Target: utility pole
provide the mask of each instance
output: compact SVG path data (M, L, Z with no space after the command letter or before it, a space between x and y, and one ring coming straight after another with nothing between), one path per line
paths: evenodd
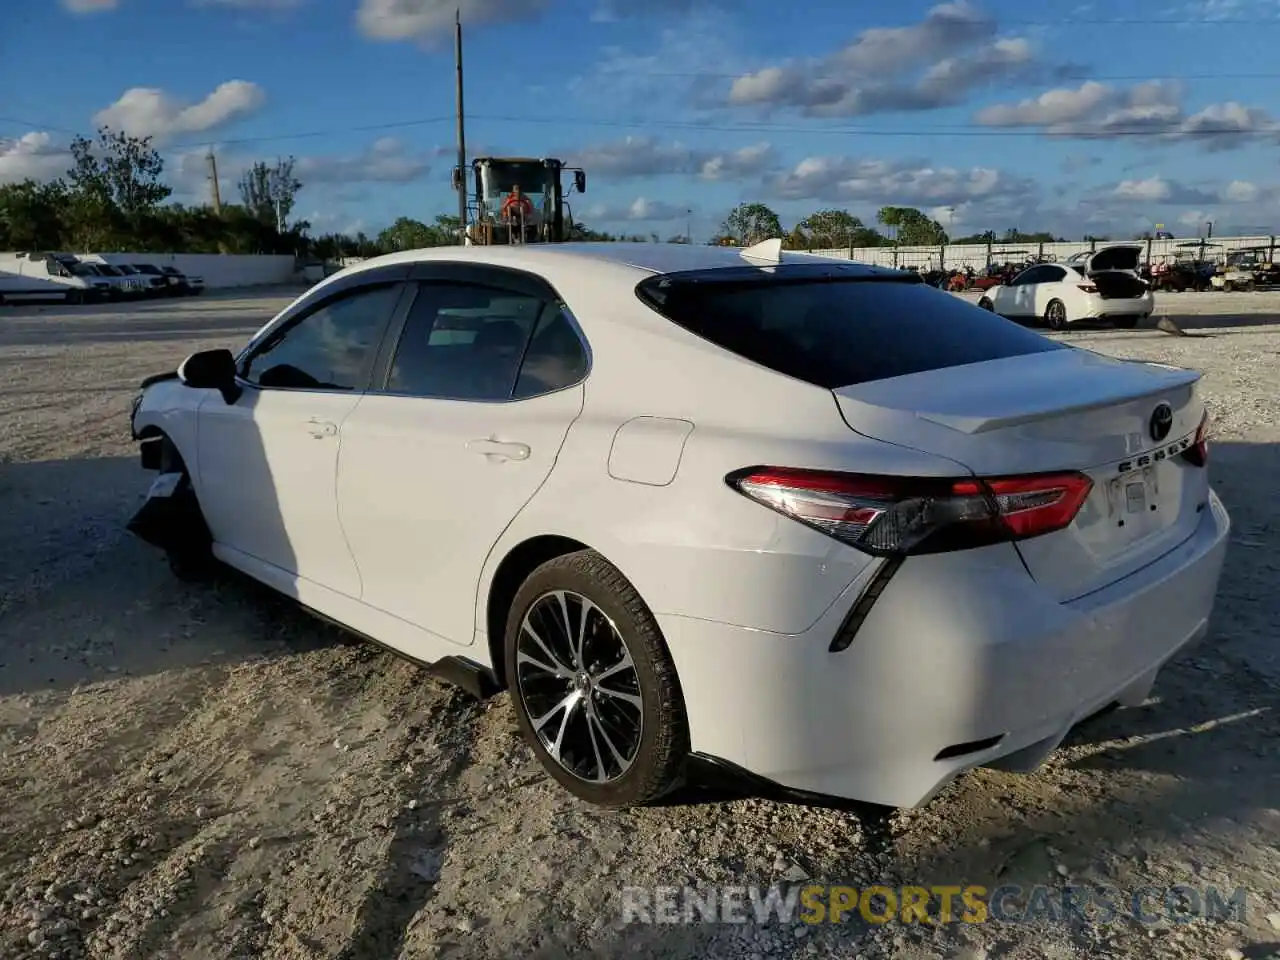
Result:
M212 185L212 202L215 215L220 216L222 212L221 205L219 181L216 163L216 157L213 150L211 146L207 157L210 167L210 174L209 178Z
M460 234L459 243L465 245L468 215L467 208L468 177L467 172L464 115L462 27L460 17L460 8L457 8L455 22L456 95L457 129L457 162L459 173L458 197Z

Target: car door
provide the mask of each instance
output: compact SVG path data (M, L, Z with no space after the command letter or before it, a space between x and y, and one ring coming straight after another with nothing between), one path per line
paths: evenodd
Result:
M1036 286L1042 267L1032 266L1018 274L1011 282L1006 295L1009 308L1001 312L1008 316L1025 317L1036 316Z
M496 541L549 475L570 426L581 412L590 355L579 327L556 293L540 277L493 267L436 264L424 273L402 329L376 378L380 388L364 395L344 425L338 477L339 515L363 578L363 602L457 645L474 642L477 589L483 566ZM411 655L432 660L434 651L407 651Z
M1045 265L1037 268L1036 281L1034 287L1034 315L1038 317L1044 316L1049 303L1055 298L1069 304L1070 292L1063 290L1063 282L1067 276L1067 271L1060 266L1052 265Z
M229 404L216 392L203 400L198 413L198 494L215 542L234 551L291 576L302 600L312 584L358 599L361 590L359 574L337 517L336 480L342 426L367 386L379 346L405 288L403 281L384 272L320 291L286 317L264 329L239 359L240 398Z

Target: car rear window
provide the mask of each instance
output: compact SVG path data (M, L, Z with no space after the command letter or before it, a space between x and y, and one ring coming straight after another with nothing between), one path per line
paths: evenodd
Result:
M957 297L920 282L908 282L893 275L874 277L830 277L820 280L762 275L757 279L717 281L704 272L692 280L673 273L644 279L636 288L640 299L667 319L733 353L787 376L830 389L939 369L1060 349L1066 347Z

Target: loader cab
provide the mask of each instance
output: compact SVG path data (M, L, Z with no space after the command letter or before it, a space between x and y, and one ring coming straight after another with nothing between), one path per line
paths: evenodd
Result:
M471 164L474 183L474 204L467 238L469 242L485 245L568 241L572 232L572 213L565 196L573 191L585 192L586 180L585 171L565 167L561 161L551 158L478 158ZM561 177L567 169L575 175L567 189Z

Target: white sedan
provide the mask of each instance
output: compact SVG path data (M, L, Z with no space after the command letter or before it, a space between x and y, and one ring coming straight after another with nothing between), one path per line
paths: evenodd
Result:
M1003 316L1024 321L1041 319L1051 329L1060 330L1075 322L1093 320L1108 320L1121 327L1134 327L1154 310L1154 299L1148 285L1138 276L1137 269L1142 247L1134 245L1113 245L1091 253L1078 254L1061 263L1036 264L1028 267L1007 284L988 289L978 305Z
M1229 517L1208 484L1205 410L1194 371L1108 358L1060 344L893 270L787 253L774 241L744 251L684 245L609 243L446 248L405 252L364 262L317 284L237 351L209 350L146 382L131 416L145 466L160 473L130 528L165 551L181 576L202 574L215 558L483 696L508 688L523 732L549 773L580 798L606 805L643 804L712 771L791 797L835 796L898 806L919 805L971 767L1035 768L1079 720L1113 703L1141 703L1163 664L1206 633L1227 543Z

